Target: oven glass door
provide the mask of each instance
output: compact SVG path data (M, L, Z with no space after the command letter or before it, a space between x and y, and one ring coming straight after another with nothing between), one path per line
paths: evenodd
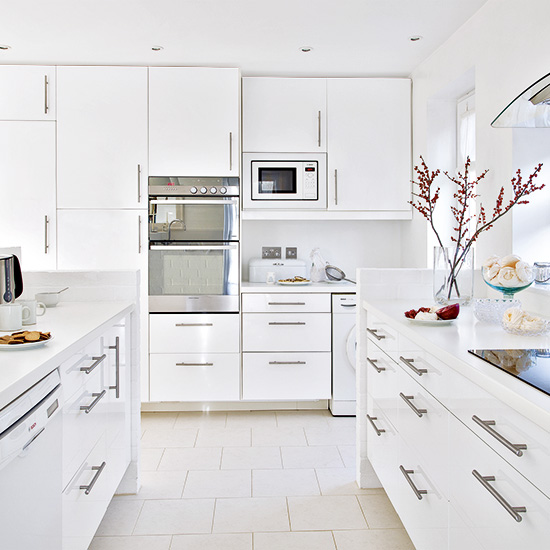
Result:
M198 197L181 198L169 197L151 197L149 204L149 242L169 244L178 241L210 242L237 241L239 237L239 200L235 197L204 198Z

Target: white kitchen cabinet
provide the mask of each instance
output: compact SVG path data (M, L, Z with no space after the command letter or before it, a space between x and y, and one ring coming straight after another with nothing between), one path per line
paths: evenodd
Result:
M51 66L28 66L24 65L14 66L0 66L0 120L38 121L55 120L56 116L56 68Z
M142 269L142 273L147 273L147 217L145 213L139 211L125 210L58 210L58 269L96 270L109 269Z
M411 81L407 79L344 78L340 79L327 79L328 153L328 210L379 212L385 213L384 217L389 219L411 213L411 205L407 203L411 198Z
M149 72L149 173L153 176L239 176L240 144L240 74L238 69L220 68L150 67Z
M326 78L293 78L252 77L243 79L243 152L302 152L327 152L326 140L327 114L326 95Z
M147 67L58 67L57 101L58 105L57 128L58 189L57 198L59 208L147 208Z
M56 203L55 122L15 121L0 121L0 181L3 201L6 206L0 217L0 241L3 246L22 246L22 266L24 270L52 270L56 268Z

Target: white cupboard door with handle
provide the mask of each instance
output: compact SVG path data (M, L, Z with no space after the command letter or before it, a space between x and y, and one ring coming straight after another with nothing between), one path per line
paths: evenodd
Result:
M328 130L328 198L329 210L360 211L373 211L388 213L383 217L392 218L392 212L406 214L412 211L407 201L411 199L411 84L409 79L384 79L367 78L363 79L327 79Z
M326 78L290 78L250 77L243 79L243 152L326 152L327 107L326 102Z
M240 152L240 75L238 69L220 68L150 67L149 75L149 171L152 176L238 176Z
M11 66L0 66L0 120L33 120L38 121L55 120L56 116L56 68L51 66L29 66L23 65Z
M15 121L0 122L0 183L4 208L0 217L0 242L2 246L21 246L22 254L22 269L27 270L48 270L56 268L56 214L55 191L55 122Z
M147 208L147 67L58 67L58 176L58 208Z
M97 270L142 269L142 273L146 273L147 267L147 222L146 215L138 210L58 210L58 269Z

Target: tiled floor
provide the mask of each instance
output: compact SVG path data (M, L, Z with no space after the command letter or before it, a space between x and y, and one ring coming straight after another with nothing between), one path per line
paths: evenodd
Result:
M279 412L147 413L142 416L142 488L139 494L114 498L89 550L415 550L383 490L360 490L355 483L355 418L333 418L328 411Z

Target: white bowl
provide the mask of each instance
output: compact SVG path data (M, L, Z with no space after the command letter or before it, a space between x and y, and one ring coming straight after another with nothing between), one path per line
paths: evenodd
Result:
M40 302L44 303L45 307L54 307L59 303L60 297L59 293L43 292L45 293L38 293L35 295L35 299Z

